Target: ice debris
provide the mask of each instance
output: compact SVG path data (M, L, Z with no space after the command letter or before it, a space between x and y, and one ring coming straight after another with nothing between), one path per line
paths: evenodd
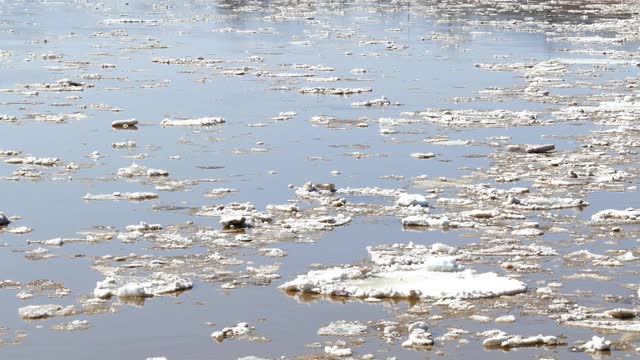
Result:
M577 347L579 350L590 353L594 353L600 351L609 351L611 346L611 341L607 340L603 337L593 336L591 340Z
M30 320L43 319L56 316L64 316L72 314L74 310L73 306L64 307L60 305L52 304L48 304L46 305L33 305L19 308L19 315L24 319Z
M363 335L367 333L367 326L357 321L348 321L340 320L338 321L332 322L326 326L319 329L318 331L318 335L325 336L342 336L347 337L358 336Z
M238 337L249 334L255 330L255 327L252 326L245 322L242 322L232 327L226 327L221 330L213 332L210 336L215 340L220 343L225 339Z

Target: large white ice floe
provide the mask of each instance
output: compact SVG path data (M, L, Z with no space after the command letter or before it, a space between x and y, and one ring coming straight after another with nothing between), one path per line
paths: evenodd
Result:
M428 250L423 249L422 254L414 259L383 249L369 248L376 266L369 268L357 266L335 267L322 270L314 270L280 286L281 290L325 295L364 298L455 298L466 299L485 298L522 293L527 290L527 286L522 282L490 272L486 273L477 273L470 269L464 270L462 266L458 265L455 258L450 256L425 256Z
M492 337L488 338L483 341L483 346L487 348L510 348L536 346L555 346L564 344L556 336L545 336L541 335L526 337L518 335L515 336L502 333Z
M154 274L148 279L140 279L126 283L127 279L113 276L108 276L105 280L97 282L94 292L95 297L103 299L113 296L117 296L123 298L141 298L165 295L191 289L194 286L191 280L181 277L169 274L159 272Z
M455 272L430 271L425 269L407 270L393 270L369 272L365 269L356 267L345 268L335 267L329 269L312 271L280 286L282 290L326 295L365 298L446 298L452 297L466 299L485 298L522 293L527 290L526 285L520 281L500 276L491 272L478 274L471 270Z
M60 160L54 157L46 158L38 158L31 156L32 157L18 158L16 157L5 160L5 163L10 164L39 165L42 166L54 166L59 164Z

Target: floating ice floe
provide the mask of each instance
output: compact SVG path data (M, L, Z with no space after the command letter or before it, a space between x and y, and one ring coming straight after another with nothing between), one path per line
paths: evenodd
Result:
M281 223L282 227L294 233L302 233L318 231L324 231L331 230L336 227L345 225L351 222L352 218L341 214L334 216L323 216L304 219L290 218L284 219Z
M165 127L176 126L208 126L217 125L225 123L224 119L220 117L201 117L203 118L185 119L174 120L172 119L165 119L161 121L161 126Z
M149 200L158 198L158 194L147 192L127 192L123 193L119 192L115 192L111 194L96 194L98 195L87 194L82 198L85 200L123 200L136 201Z
M536 228L526 228L522 229L513 230L510 235L519 236L527 236L525 237L540 236L544 234L545 233L541 230Z
M495 319L495 322L500 323L512 323L516 321L516 319L514 315L503 315L505 316L501 316Z
M612 318L619 319L630 319L636 317L638 314L638 312L634 310L621 308L617 308L617 309L608 310L604 312L604 314Z
M402 263L388 266L377 266L373 268L368 268L356 266L338 267L312 271L280 286L281 290L326 295L365 298L451 298L468 299L485 298L522 293L527 290L527 285L517 280L500 276L495 273L477 273L472 270L465 270L457 264L454 257L440 257L436 256L416 259L412 265L405 265L408 259L396 256L391 258ZM389 263L393 261L384 261L379 254L375 257L378 262Z
M430 152L428 153L421 153L417 152L415 153L411 153L410 156L417 159L428 159L436 157L434 156L436 155Z
M324 351L328 356L335 357L348 357L352 356L353 352L350 348L343 348L336 345L332 346L325 346Z
M126 119L122 120L117 120L112 122L111 126L115 128L127 128L134 127L138 124L138 120L134 119Z
M404 112L399 115L406 117L422 119L427 122L441 125L463 127L504 127L534 125L539 125L543 122L538 119L538 114L533 112L525 111L515 111L499 110L489 111L467 110L451 110L429 109L421 112Z
M214 331L210 336L218 342L221 342L225 339L240 337L246 335L248 335L254 331L255 327L250 325L246 322L242 322L232 327L227 327L222 329L218 331Z
M120 168L117 173L119 177L125 177L129 178L145 176L152 177L168 176L169 175L168 171L164 170L156 169L151 169L134 163L128 167Z
M41 242L44 245L48 246L52 246L59 247L64 245L64 239L62 238L52 238L54 239L45 240Z
M519 347L542 346L554 346L563 345L564 343L555 336L546 336L540 335L528 337L508 335L501 333L501 334L488 338L483 341L483 346L487 348L514 348Z
M355 102L351 104L354 107L359 107L388 106L394 105L396 106L401 104L395 103L391 103L386 96L382 96L381 98L363 101L361 102Z
M109 18L111 19L106 19L102 20L102 23L106 25L117 24L134 24L151 23L155 23L158 21L154 19L150 19L128 18L114 18L116 19Z
M270 212L282 212L295 213L300 211L299 207L297 205L291 204L286 204L284 205L268 205L266 206L266 210Z
M508 195L504 205L518 209L527 210L552 210L577 207L578 208L588 207L589 203L581 199L544 197L536 196L531 196L524 198L518 198L512 195Z
M64 307L60 305L52 304L48 304L44 305L33 305L19 308L19 314L21 318L29 320L43 319L51 317L60 316L65 316L73 314L75 310L73 306Z
M326 326L323 327L318 330L318 335L325 336L342 336L346 337L359 336L363 335L367 333L367 326L357 321L348 321L340 320L338 321L332 322Z
M209 191L205 194L206 197L215 198L221 198L226 196L232 193L237 191L236 189L226 188L216 188L218 189L213 189Z
M607 340L603 337L593 336L591 340L581 345L577 346L577 349L586 352L590 353L594 353L600 351L609 351L611 347L611 341Z
M45 158L28 157L24 158L12 158L5 160L5 163L12 164L38 165L43 166L54 166L59 164L60 160L57 158Z
M120 150L121 149L132 149L137 147L137 143L135 141L131 140L129 140L125 141L112 143L112 148Z
M312 87L306 87L308 88L303 88L298 91L302 94L310 94L333 95L348 95L364 93L370 92L374 91L370 88L334 88Z
M17 117L4 114L0 114L0 121L13 122L17 122L18 120L18 118Z
M609 209L598 212L592 215L591 222L595 224L631 224L640 223L640 209L636 209L630 208L631 209L621 210Z
M26 234L32 232L32 229L28 227L24 226L23 226L15 228L9 229L6 231L13 234ZM0 220L0 225L2 225L1 222Z
M436 243L430 246L420 245L411 243L407 244L400 244L373 246L366 247L373 263L383 266L394 265L405 265L422 264L429 261L436 262L432 259L438 259L439 262L448 262L453 269L462 269L462 267L455 262L455 258L445 255L453 255L459 252L456 248L440 243Z
M404 341L402 344L403 347L421 347L430 346L434 344L431 334L422 329L414 329L409 335L408 340Z
M257 252L261 255L267 257L283 257L287 256L287 252L281 249L277 248L262 248Z
M434 344L434 340L432 339L431 334L427 332L429 326L424 322L421 321L413 323L408 326L409 336L408 340L404 341L402 344L403 347L417 347L415 348L430 346Z
M429 204L424 195L418 194L407 194L405 193L400 195L396 201L396 206L405 207L414 206L427 207Z
M523 152L531 154L538 154L547 153L555 150L555 145L551 144L546 144L542 145L511 145L507 146L507 150L513 152Z
M126 278L115 276L108 276L105 280L97 282L94 294L95 298L106 299L115 296L123 298L144 298L158 296L175 293L191 289L194 285L189 279L161 272L153 274L150 278L129 282Z
M88 321L84 320L74 320L70 322L55 325L51 328L54 330L61 331L71 331L84 330L88 329L90 325Z
M88 85L79 82L68 79L61 79L54 83L37 83L20 85L23 87L30 90L35 91L60 92L69 91L83 91L85 86Z
M250 225L247 221L247 217L240 215L226 215L221 217L219 221L223 228L227 229L232 228L238 228L249 227Z
M405 217L401 219L401 224L406 227L423 227L446 228L473 228L479 226L479 224L476 219L468 216L464 218L464 214L435 214L433 215L414 215Z

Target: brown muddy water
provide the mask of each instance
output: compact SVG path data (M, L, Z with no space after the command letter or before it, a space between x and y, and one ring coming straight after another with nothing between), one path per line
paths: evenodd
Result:
M640 4L632 1L162 1L0 1L0 214L0 350L1 359L327 359L519 358L523 359L634 358L640 353L639 285L640 198L637 191L640 142Z

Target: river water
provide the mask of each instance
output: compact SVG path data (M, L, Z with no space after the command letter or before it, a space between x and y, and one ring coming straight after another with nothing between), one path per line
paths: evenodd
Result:
M143 359L159 355L171 359L233 359L251 355L266 358L323 358L326 343L352 348L355 357L414 359L444 355L454 358L569 358L586 356L570 352L575 342L603 334L615 343L611 351L598 356L634 356L640 340L634 331L607 331L563 324L542 310L560 298L592 309L637 308L638 261L628 260L614 266L599 266L590 259L571 262L566 255L582 250L615 257L628 251L637 256L638 222L600 226L588 223L599 210L638 208L637 134L632 117L637 115L637 66L640 62L636 4L603 2L531 1L522 4L494 1L321 2L309 1L0 1L0 114L0 150L21 152L0 154L0 210L13 221L0 232L0 278L21 283L0 289L0 357L8 359ZM442 243L464 250L496 240L550 246L558 254L533 260L541 268L511 272L500 265L514 256L458 259L468 267L516 278L528 285L526 294L474 300L475 310L457 311L432 305L434 299L386 299L380 302L286 294L278 286L316 267L368 263L367 246L413 243L427 245ZM314 211L325 211L326 205L297 198L293 190L307 182L334 184L339 189L376 187L426 195L434 213L503 207L498 203L458 194L473 201L461 207L437 206L439 197L457 197L456 183L487 184L503 189L526 187L543 198L584 198L589 207L525 210L522 221L537 222L545 234L531 237L510 234L518 225L500 222L456 229L406 228L399 221L406 213L393 213L394 196L359 196L344 191L347 205L336 210L352 220L343 226L284 236L247 228L254 242L235 241L235 233L219 231L218 217L197 216L202 207L249 201L261 212L270 204L298 203L303 219ZM96 286L111 271L144 277L158 269L125 265L153 258L189 264L177 273L194 281L192 290L130 302L114 297L103 302L104 311L85 310ZM564 345L498 350L483 347L480 332L497 328L511 335L556 335ZM428 322L436 344L425 349L401 347L408 334L388 339L374 325L385 319L405 325L420 320ZM162 247L153 236L124 241L116 235L141 222L164 225L161 233L185 237L190 243ZM549 186L541 180L559 176L534 159L564 160L582 179L584 170L596 169L581 186ZM348 338L317 336L318 328L338 319L368 323L368 334ZM629 109L568 120L561 111L578 106L594 106L626 96ZM21 319L17 308L43 304L75 305L76 314L33 320ZM535 158L505 159L508 144L541 144L554 143L555 151ZM146 201L83 200L86 194L110 194L114 192L154 192L159 197ZM254 337L239 336L216 343L211 332L241 322L255 326ZM169 177L122 177L117 171L133 164L168 171ZM222 116L224 124L209 126L161 126L162 119L191 119ZM277 263L278 278L264 283L251 281L250 268ZM351 95L303 94L300 89L307 88L371 88L370 92ZM606 136L602 159L582 158L586 145ZM7 163L26 156L59 158L54 166ZM466 110L484 114L504 109L497 122L472 123ZM51 327L77 319L88 321L88 329L58 332ZM215 253L234 261L215 267L194 261ZM441 123L414 114L431 108L437 119L455 116L460 122ZM269 258L257 252L266 245L287 251L285 257ZM354 103L385 96L391 104L354 107ZM626 175L605 182L592 179L615 168ZM536 123L520 123L514 112L536 112ZM137 118L137 128L113 128L112 121ZM564 285L545 298L538 289L556 281ZM601 275L608 280L568 278L578 271ZM237 245L224 245L202 236L207 230ZM468 331L454 339L438 339L453 328ZM349 206L361 202L386 209L362 211ZM602 132L617 126L628 126L619 138ZM493 317L515 314L514 323L493 323ZM36 243L55 238L65 239L61 248ZM234 189L223 197L206 196L210 190ZM499 175L519 172L519 179L504 182ZM469 319L474 313L492 317L489 323ZM61 78L80 83L77 87L56 85ZM9 232L21 225L33 230L24 235ZM433 159L416 159L412 153L433 153ZM485 64L514 66L489 71ZM136 145L119 150L117 143L128 141ZM157 187L184 180L178 188Z

